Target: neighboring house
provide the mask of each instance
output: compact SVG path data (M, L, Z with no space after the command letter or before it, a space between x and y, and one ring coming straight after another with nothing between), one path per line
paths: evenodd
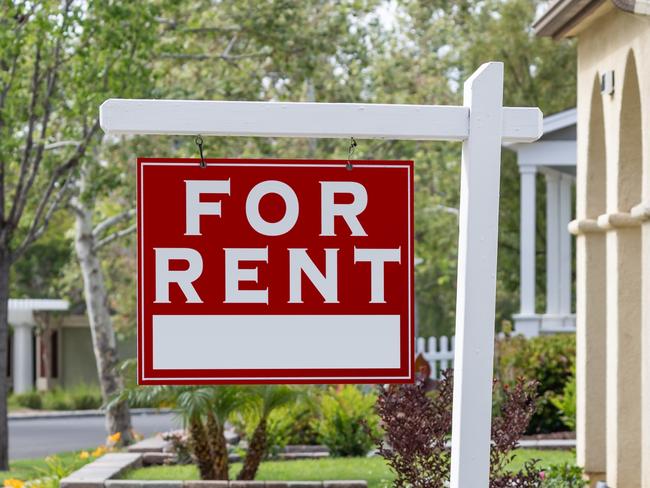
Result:
M22 393L36 389L43 390L59 387L73 387L79 383L98 384L98 378L89 324L86 315L68 314L68 304L65 300L43 299L9 299L9 321L11 329L11 336L8 350L9 354L9 371L10 383L15 393ZM118 343L118 351L121 358L136 357L135 339L129 341Z
M520 175L520 312L513 317L515 332L528 337L561 332L575 333L575 316L573 312L573 268L572 237L568 230L568 224L573 218L573 189L575 182L576 156L576 130L577 112L575 108L544 117L543 124L544 135L536 142L527 144L505 144L507 148L516 152ZM536 305L536 290L537 184L538 174L545 177L546 197L546 241L545 258L546 272L545 311L539 314Z
M573 37L577 39L578 66L577 147L577 217L569 227L576 236L577 266L577 419L578 461L594 480L603 479L610 488L650 488L650 15L650 0L561 0L553 3L534 25L537 34L558 39Z

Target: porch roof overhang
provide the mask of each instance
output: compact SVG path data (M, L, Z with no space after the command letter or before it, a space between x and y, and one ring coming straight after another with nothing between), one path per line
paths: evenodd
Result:
M13 325L35 325L34 312L45 311L65 311L69 309L69 304L66 300L58 299L39 299L28 298L24 299L8 299L8 322Z
M575 316L572 312L572 250L571 237L566 228L572 217L572 187L575 181L576 160L577 110L573 108L543 118L543 135L539 140L526 146L519 144L504 144L505 148L516 152L520 176L520 312L513 316L516 332L530 337L544 333L569 332L575 331ZM546 220L546 305L544 313L537 313L536 300L536 248L537 234L536 219L538 204L536 195L537 176L540 172L545 175L546 190L545 194Z

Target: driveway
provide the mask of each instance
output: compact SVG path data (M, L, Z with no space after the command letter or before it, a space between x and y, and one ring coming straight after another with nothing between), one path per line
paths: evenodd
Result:
M9 419L9 452L11 460L25 459L42 457L64 451L94 448L99 445L105 443L106 435L103 416L77 416L79 417L35 418ZM146 437L179 427L178 421L172 413L147 413L132 415L132 422L136 432Z

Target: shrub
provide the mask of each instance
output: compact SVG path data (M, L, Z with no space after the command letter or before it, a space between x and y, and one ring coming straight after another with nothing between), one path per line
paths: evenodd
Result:
M496 345L495 377L505 384L513 384L518 377L534 378L539 384L538 392L539 396L537 408L526 433L543 433L561 431L567 428L563 420L563 414L551 400L564 392L565 385L571 380L575 361L575 336L571 334L558 334L527 339L521 336L507 337L498 341ZM497 405L499 400L497 391Z
M69 389L55 388L48 391L38 393L41 402L39 407L48 410L80 410L97 409L101 407L103 403L101 393L98 386L81 384Z
M588 486L588 482L584 479L584 474L583 469L577 466L566 464L561 465L554 465L539 473L543 479L542 488L583 488Z
M265 457L273 457L279 453L289 442L291 427L291 417L288 408L284 407L275 410L270 413L267 420L266 431L266 448ZM230 421L240 436L245 439L251 439L260 420L259 413L251 409L245 409L232 415ZM240 450L243 456L246 450Z
M267 441L268 455L276 455L284 446L300 444L314 445L318 443L318 433L316 429L318 413L319 388L310 387L296 388L299 394L296 400L274 410L270 414L267 421ZM239 434L246 438L250 438L259 420L258 412L248 409L232 415L230 420Z
M27 392L14 395L15 402L21 407L26 408L38 410L42 408L42 398L40 393L36 391Z
M43 394L43 408L47 410L72 410L72 405L68 395L65 391L61 389L55 388L55 389L48 391Z
M315 424L319 440L328 447L332 456L365 456L373 445L373 437L378 431L378 418L374 411L374 406L377 396L373 393L365 393L360 389L352 385L347 385L339 389L332 387L322 396L321 405L321 416Z
M320 398L319 389L314 388L310 388L302 398L301 396L301 401L296 402L280 410L277 414L285 416L285 421L288 425L287 434L287 444L296 445L316 445L319 441L319 435L317 429L317 421L319 417L319 412Z
M380 394L376 404L376 410L381 420L386 435L382 438L375 438L379 453L387 462L396 475L395 486L400 487L406 486L440 488L444 486L449 474L451 457L448 445L452 423L452 405L453 385L449 372L445 372L434 397L427 396L423 381L419 381L412 385L392 385L387 388L380 387Z
M69 400L72 408L78 410L95 409L99 409L103 403L101 392L99 387L84 384L80 384L69 390Z
M561 418L564 424L571 430L575 430L576 422L576 380L575 373L565 385L562 394L551 398L553 405L561 412L562 416Z
M388 388L381 387L376 407L385 431L385 438L375 437L380 455L385 459L396 475L394 487L441 488L448 486L450 471L450 448L448 443L451 433L453 393L453 379L451 371L446 370L434 395L428 396L423 382L419 380L414 384L392 386ZM525 429L534 411L536 383L518 379L513 387L504 384L502 391L503 402L499 414L492 422L492 446L490 454L490 488L504 488L508 487L531 488L538 487L542 481L534 461L527 462L519 472L510 472L505 468L514 456L512 452L517 446L518 440Z

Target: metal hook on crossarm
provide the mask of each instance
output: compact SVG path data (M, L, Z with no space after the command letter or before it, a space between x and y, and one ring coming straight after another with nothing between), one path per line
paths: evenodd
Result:
M201 136L197 135L195 139L195 144L198 146L200 155L200 167L204 169L207 165L204 158L203 151L203 140Z
M353 136L352 138L351 136L350 145L348 151L347 165L346 166L347 170L350 171L353 169L353 164L352 166L351 160L353 153L357 146L357 143Z

